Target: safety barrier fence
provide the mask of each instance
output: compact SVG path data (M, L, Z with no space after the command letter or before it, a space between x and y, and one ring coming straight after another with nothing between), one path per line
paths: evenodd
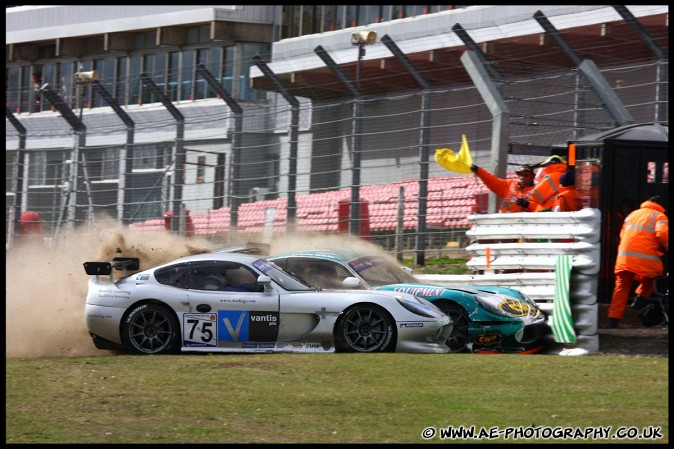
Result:
M548 323L552 324L556 315L564 304L554 303L567 301L572 316L567 318L572 327L570 339L561 339L556 333L548 337L547 348L549 353L566 353L572 348L579 354L599 351L599 341L597 333L598 315L597 289L600 264L600 229L601 215L599 209L588 208L575 212L555 212L470 215L468 219L473 227L465 233L473 241L466 249L471 258L467 264L475 273L467 275L416 275L422 282L448 286L467 285L479 286L496 285L518 289L535 301L548 316ZM567 292L560 292L557 284L565 274L555 269L561 256L571 256L571 271Z

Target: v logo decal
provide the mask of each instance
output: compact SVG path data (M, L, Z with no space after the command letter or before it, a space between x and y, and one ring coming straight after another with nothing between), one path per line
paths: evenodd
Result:
M232 337L232 341L239 341L239 336L241 329L246 313L243 311L239 317L235 330L232 326L232 324L229 319L230 318L224 317L223 322Z

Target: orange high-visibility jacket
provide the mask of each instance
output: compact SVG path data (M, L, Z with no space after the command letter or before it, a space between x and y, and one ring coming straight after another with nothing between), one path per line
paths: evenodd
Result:
M534 186L521 189L519 185L519 181L514 179L505 179L499 178L482 168L478 168L475 173L493 193L499 196L500 202L500 213L530 212L534 210L533 206L531 203L526 210L516 203L517 199L524 198L530 201L529 195Z
M664 208L655 202L645 201L640 205L640 209L634 211L626 218L620 233L620 242L614 272L629 271L648 278L655 278L664 274L664 268L662 258L664 252L668 250L668 219L664 212Z
M553 205L552 211L558 211L562 212L569 211L577 211L583 208L582 199L575 186L559 186L559 193L557 196Z
M567 165L563 163L549 165L543 169L545 173L540 182L536 184L530 193L532 202L534 203L534 211L548 211L552 210L556 198L560 190L560 178L567 169Z

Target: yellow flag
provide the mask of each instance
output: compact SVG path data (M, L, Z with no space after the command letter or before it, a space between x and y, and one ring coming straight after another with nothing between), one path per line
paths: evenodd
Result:
M459 153L455 155L453 150L445 148L440 149L436 149L435 156L436 162L445 169L459 173L466 174L471 173L472 158L465 135L462 134L462 144Z

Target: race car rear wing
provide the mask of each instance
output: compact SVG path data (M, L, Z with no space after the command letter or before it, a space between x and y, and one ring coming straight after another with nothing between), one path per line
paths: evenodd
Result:
M139 269L139 258L125 257L115 257L111 262L85 262L83 265L87 275L96 275L97 277L101 275L110 275L112 281L112 269L123 271L122 276L126 278L128 271L135 271Z

